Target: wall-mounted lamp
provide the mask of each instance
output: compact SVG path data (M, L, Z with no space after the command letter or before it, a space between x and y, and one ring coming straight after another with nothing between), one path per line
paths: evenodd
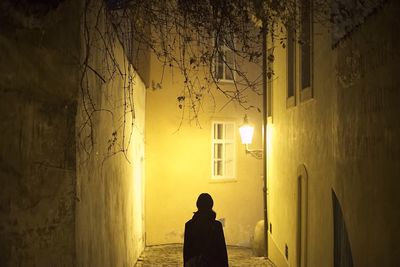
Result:
M248 121L247 114L244 117L244 119L243 123L239 129L242 143L243 144L245 145L245 149L246 153L251 155L257 158L257 159L261 159L263 150L261 149L249 149L249 146L252 142L252 140L254 132L254 126L250 125Z

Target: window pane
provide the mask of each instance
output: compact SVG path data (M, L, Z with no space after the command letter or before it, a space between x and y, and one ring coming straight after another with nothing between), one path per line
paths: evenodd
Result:
M225 145L225 153L226 157L225 158L227 162L229 161L233 161L234 153L234 147L233 143L229 143Z
M214 144L214 159L222 159L223 155L223 144Z
M221 53L219 53L216 61L216 74L215 74L217 79L223 79L224 65L223 54Z
M310 71L311 63L311 40L310 36L311 30L310 3L304 0L302 7L301 36L301 85L302 83L301 89L305 88L310 87L311 83L311 69Z
M229 80L233 80L234 61L234 55L232 51L231 50L227 50L225 53L226 56L225 61L226 59L225 74L225 79Z
M223 139L223 124L214 124L214 139L218 139L219 140Z
M227 66L225 66L225 79L228 80L233 80L233 70L231 69Z
M293 30L289 28L287 34L287 39L287 70L288 68L287 75L288 75L287 80L288 84L287 85L287 98L292 97L294 96L295 86L294 82L295 82L294 76L295 60L294 61L295 53L295 38Z
M235 68L234 61L234 52L230 49L234 49L234 40L233 35L217 35L215 45L216 43L217 53L215 61L215 78L218 79L233 80L234 76L234 71L231 71Z
M223 169L222 161L214 161L214 176L222 176L223 174L222 167Z
M231 123L227 123L225 126L225 138L231 140L234 138L234 125Z
M234 171L233 173L234 168L234 164L233 160L229 160L231 161L226 161L225 167L226 165L225 173L226 171L225 176L229 178L234 177Z
M223 124L218 124L217 129L217 139L223 139Z
M225 53L225 58L227 66L228 64L232 69L234 66L234 55L233 51L227 49Z
M229 177L233 177L234 173L234 147L233 143L229 143L225 145L225 176Z
M216 77L216 79L224 79L223 72L224 74L223 68L224 70L224 67L221 63L218 67Z

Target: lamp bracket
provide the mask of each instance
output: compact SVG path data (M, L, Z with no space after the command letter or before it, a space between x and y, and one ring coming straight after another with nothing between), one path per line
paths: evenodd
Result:
M258 159L262 159L263 157L263 149L249 149L248 143L247 145L246 143L245 148L246 154L249 154L254 157Z

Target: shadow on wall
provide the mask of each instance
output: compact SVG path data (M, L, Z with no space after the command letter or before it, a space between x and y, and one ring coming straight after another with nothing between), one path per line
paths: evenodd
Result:
M332 190L333 213L334 223L334 267L353 267L353 262L352 253L348 236L346 225L344 220L341 206L334 191Z

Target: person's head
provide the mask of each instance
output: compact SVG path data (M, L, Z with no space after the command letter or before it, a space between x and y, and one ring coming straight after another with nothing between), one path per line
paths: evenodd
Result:
M207 193L203 193L201 194L200 194L197 200L196 205L199 211L201 211L212 210L213 204L213 200L211 196Z

